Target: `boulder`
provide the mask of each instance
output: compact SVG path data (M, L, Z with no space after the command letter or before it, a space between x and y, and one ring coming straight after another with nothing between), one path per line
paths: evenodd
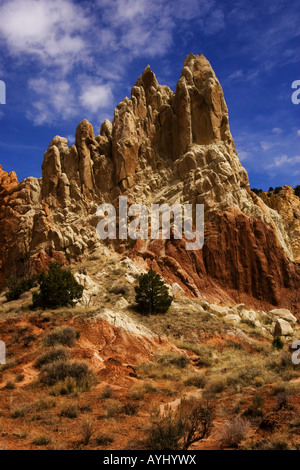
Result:
M225 315L229 314L230 311L231 313L231 309L228 307L226 307L214 304L210 304L208 308L208 310L212 313L220 316L221 315Z
M282 319L290 323L295 324L297 323L297 319L296 318L288 309L281 308L279 309L274 309L270 311L269 310L269 314L273 319L273 317Z
M241 319L239 315L233 314L227 314L226 316L225 314L224 320L227 322L231 322L237 324L241 322Z
M245 321L250 321L254 323L258 320L258 314L253 310L248 311L248 310L243 309L240 313L240 317Z
M275 336L273 337L282 336L289 336L293 335L293 329L290 324L290 323L282 319L278 319L276 322L273 335Z
M172 286L172 294L174 298L180 298L184 296L185 294L185 293L181 286L177 283L173 283Z

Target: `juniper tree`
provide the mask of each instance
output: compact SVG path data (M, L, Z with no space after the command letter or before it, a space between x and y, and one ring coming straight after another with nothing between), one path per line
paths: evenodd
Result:
M76 302L82 297L84 287L77 283L77 282L70 270L64 270L59 263L54 262L50 264L48 273L44 272L39 276L38 282L40 287L40 291L33 294L33 307L50 308L58 308L68 306L74 306Z
M169 295L169 291L161 276L151 269L148 273L142 274L139 278L139 285L135 287L136 296L135 299L138 305L139 311L144 315L154 314L161 313L165 313L168 309L173 301L173 297Z

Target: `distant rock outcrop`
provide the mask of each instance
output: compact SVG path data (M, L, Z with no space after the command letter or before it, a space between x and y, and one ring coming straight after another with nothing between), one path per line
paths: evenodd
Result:
M294 258L296 262L300 263L300 198L295 193L291 186L286 185L279 192L261 193L260 196L263 201L270 207L278 212L282 218L284 223L285 229L289 237Z
M104 202L116 203L118 196L127 195L129 204L136 202L148 205L155 203L202 203L205 207L205 243L202 251L186 252L182 240L117 242L111 248L146 260L172 283L177 283L187 294L247 303L251 305L268 307L277 306L289 308L295 313L299 312L299 297L300 267L293 260L297 255L297 231L275 204L271 207L249 189L248 176L237 155L229 127L228 112L221 86L206 57L190 54L186 59L175 93L167 87L160 85L148 65L132 89L130 98L125 98L116 108L112 124L107 120L101 125L100 134L95 136L92 125L84 119L76 129L75 144L68 147L67 139L57 136L52 140L44 157L41 179L28 178L18 184L15 174L0 171L1 258L0 281L2 287L13 269L20 271L25 264L30 269L41 269L52 257L66 263L97 252L101 243L96 234L96 207Z

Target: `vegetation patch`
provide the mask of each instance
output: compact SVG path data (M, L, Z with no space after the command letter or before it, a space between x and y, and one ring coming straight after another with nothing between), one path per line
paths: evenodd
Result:
M45 385L50 387L56 385L61 382L66 383L65 381L69 379L73 379L73 384L76 385L76 388L81 391L86 391L90 389L96 382L96 377L94 373L88 366L86 363L73 361L60 361L44 366L42 371L41 382Z
M39 288L39 292L34 292L32 297L33 301L33 308L44 308L42 309L50 308L55 309L69 306L73 307L82 297L84 288L76 280L70 270L63 269L59 263L55 262L50 264L48 274L44 271L38 278Z
M60 344L69 347L73 347L76 341L80 336L80 332L72 327L58 327L54 331L47 334L45 336L43 339L43 343L45 346L50 347Z
M69 354L67 350L61 347L57 347L57 348L51 350L44 353L38 357L35 363L35 368L40 369L46 365L47 365L54 362L61 361L65 361L69 358Z

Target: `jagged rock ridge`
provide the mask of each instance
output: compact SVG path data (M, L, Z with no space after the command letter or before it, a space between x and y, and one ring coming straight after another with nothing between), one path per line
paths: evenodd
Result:
M256 195L250 191L247 173L240 163L229 128L228 112L221 86L206 57L190 54L186 59L175 93L167 87L159 85L149 65L131 90L131 98L126 98L117 106L112 124L107 120L101 125L100 134L96 136L91 124L84 119L77 128L74 145L68 146L67 139L57 136L51 142L44 158L41 179L27 178L19 184L14 174L8 175L1 170L0 179L0 213L2 229L0 237L1 274L0 281L2 286L14 267L20 270L22 265L36 270L52 258L67 262L97 252L101 244L96 235L96 207L103 202L116 202L118 196L127 194L129 203L203 203L205 207L205 245L201 251L189 253L184 250L182 242L177 240L144 242L138 240L134 246L124 242L113 247L121 251L128 251L134 257L142 257L163 274L166 279L178 282L184 290L192 295L247 302L251 305L278 305L292 309L296 314L299 307L298 291L300 275L300 268L294 261L293 252L284 221L277 211L270 208Z
M274 192L268 193L262 192L260 195L261 199L270 207L278 212L282 218L284 223L285 229L289 237L294 258L296 262L300 263L300 198L296 196L296 195L292 187L287 185L281 189L279 193Z

